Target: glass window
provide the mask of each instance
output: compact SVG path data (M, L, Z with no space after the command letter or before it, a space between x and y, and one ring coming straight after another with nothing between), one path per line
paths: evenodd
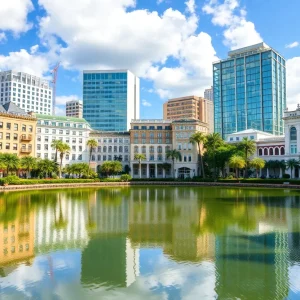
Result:
M297 139L297 131L295 127L292 127L290 130L290 140L292 141L296 141Z

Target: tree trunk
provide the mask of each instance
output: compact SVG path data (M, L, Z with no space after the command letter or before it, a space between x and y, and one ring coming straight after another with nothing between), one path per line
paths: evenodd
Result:
M175 159L174 158L172 159L173 163L173 177L175 180Z
M238 168L236 168L236 177L238 180Z
M205 178L205 174L203 160L201 149L201 145L199 142L198 146L199 150L199 154L201 173L202 177Z
M141 174L142 176L141 171L141 161L139 161L139 177L141 180Z
M259 169L258 168L256 169L257 175L256 173L257 177L256 175L257 179L259 176Z
M59 177L62 178L62 164L63 156L61 156L60 164Z

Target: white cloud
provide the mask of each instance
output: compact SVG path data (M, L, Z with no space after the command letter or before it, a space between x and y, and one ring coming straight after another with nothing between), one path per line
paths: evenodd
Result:
M44 73L48 72L49 64L47 59L45 56L37 54L33 55L29 53L24 49L22 49L18 52L10 52L8 56L0 55L0 70L14 70L21 71L38 76L42 77Z
M287 86L287 107L288 105L289 110L294 109L295 109L297 104L299 103L300 105L300 57L293 57L295 58L289 59L286 62L287 80L286 78Z
M18 34L22 32L25 32L30 29L32 25L28 23L27 18L28 13L32 11L34 7L31 0L9 0L7 1L1 1L0 18L0 29L5 31L6 30L12 31L13 33Z
M66 112L65 107L57 106L55 106L55 115L58 116L65 116L66 114Z
M142 101L142 105L147 107L151 107L153 105L151 103L144 99Z
M34 54L38 51L39 45L35 45L30 48L30 53L33 54Z
M286 45L285 48L294 48L299 46L299 42L296 41L292 43Z
M80 100L80 98L76 95L70 95L68 96L56 96L56 104L59 105L65 105L66 103L66 102L74 100Z
M4 32L0 32L0 42L6 41L7 37L6 39L6 34Z
M187 0L185 3L187 7L187 10L192 14L194 14L196 9L195 0Z
M223 4L220 4L218 0L210 0L203 7L203 11L207 14L212 15L212 22L214 25L224 27L225 29L223 33L224 37L224 44L233 50L239 48L247 46L258 43L262 41L260 34L256 31L254 23L246 20L246 11L239 8L239 0L225 0Z

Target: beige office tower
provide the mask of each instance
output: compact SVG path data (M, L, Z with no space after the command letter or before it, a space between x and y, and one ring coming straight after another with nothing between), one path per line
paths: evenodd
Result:
M209 133L214 132L214 110L213 101L205 99L201 97L193 96L186 96L188 97L183 97L171 99L164 103L163 107L163 111L164 119L172 120L193 119L200 120L201 122L208 123L209 127Z
M74 100L66 102L66 116L69 117L82 118L83 116L83 106L82 101L77 100Z

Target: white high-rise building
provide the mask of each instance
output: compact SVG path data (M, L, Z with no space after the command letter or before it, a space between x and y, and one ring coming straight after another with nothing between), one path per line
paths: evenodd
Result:
M0 104L4 104L10 102L12 102L27 112L32 112L49 115L52 114L53 98L52 88L47 80L39 77L22 72L16 72L11 70L7 71L0 72L0 86L1 90L0 97Z
M72 100L67 102L66 103L66 116L69 117L82 118L83 116L83 106L82 101L78 100Z
M211 89L205 89L204 93L204 97L205 99L213 101L213 87L209 88Z

